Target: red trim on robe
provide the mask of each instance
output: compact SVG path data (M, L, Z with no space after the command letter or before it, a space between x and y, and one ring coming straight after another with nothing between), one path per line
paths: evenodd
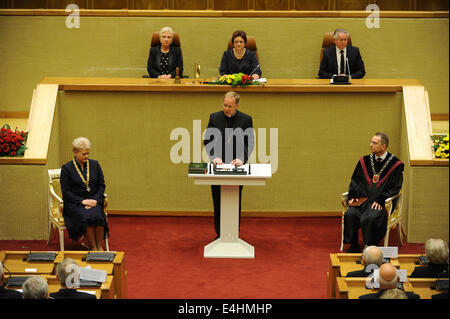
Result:
M362 165L363 172L370 187L372 185L372 181L369 176L367 169L367 168L364 161L364 157L361 157L360 159L361 167Z
M387 173L380 181L376 186L378 188L387 178L395 169L398 166L402 164L403 164L399 159L391 168Z

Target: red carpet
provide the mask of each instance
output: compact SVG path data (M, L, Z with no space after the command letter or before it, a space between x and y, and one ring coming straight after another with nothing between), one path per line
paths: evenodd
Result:
M255 259L203 259L203 247L215 239L212 217L135 217L109 216L111 235L109 241L111 250L125 251L128 274L128 298L187 299L219 298L230 299L246 298L257 299L261 298L274 299L318 299L326 297L326 274L329 263L329 254L339 252L341 232L341 218L242 218L240 237L255 247ZM59 243L56 233L51 245L47 246L46 241L0 241L0 250L59 250ZM405 244L399 247L399 253L422 253L422 244ZM69 240L66 233L66 250L85 250L82 246ZM390 236L390 246L398 245L398 234L393 231Z

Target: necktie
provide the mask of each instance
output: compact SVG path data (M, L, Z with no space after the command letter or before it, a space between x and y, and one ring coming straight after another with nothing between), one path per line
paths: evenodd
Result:
M382 158L380 157L376 159L378 160L376 161L381 162L382 160Z
M340 52L341 56L340 69L340 74L345 74L345 69L344 54L344 50L341 50Z

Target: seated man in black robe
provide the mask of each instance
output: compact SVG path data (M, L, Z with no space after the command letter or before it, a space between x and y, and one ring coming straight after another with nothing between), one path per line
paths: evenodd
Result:
M385 210L385 200L399 193L402 187L404 164L396 157L387 151L389 140L387 135L383 133L375 133L371 141L370 146L371 154L360 158L352 175L348 193L348 201L349 207L344 215L344 244L352 244L346 252L351 253L357 253L361 251L359 246L358 233L359 228L361 227L364 246L377 245L384 236L386 232L387 222L387 214ZM363 201L365 197L367 200Z

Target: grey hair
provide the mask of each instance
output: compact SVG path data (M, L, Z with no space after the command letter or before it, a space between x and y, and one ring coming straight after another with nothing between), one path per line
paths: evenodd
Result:
M67 269L69 265L74 265L78 266L78 265L74 259L70 258L65 258L57 265L56 269L56 273L59 281L62 286L66 286L66 282L68 277L72 274L74 270L72 271L68 271Z
M230 91L225 94L225 98L226 98L230 97L235 99L235 103L238 104L239 104L240 99L240 95L236 92Z
M168 32L171 34L171 35L173 39L173 33L174 33L172 28L167 26L165 27L164 27L160 30L159 34L161 38L162 36L162 34Z
M78 151L82 149L89 150L91 149L91 143L88 138L82 137L77 137L79 138L75 138L72 142L72 150L74 151Z
M24 282L22 286L23 296L24 299L46 299L48 296L48 285L46 281L46 280L39 276L34 276L30 277Z
M449 248L447 243L441 239L431 239L433 238L426 240L425 247L425 251L426 255L433 264L444 264L448 261L449 255Z
M389 289L384 292L383 293L380 297L379 299L408 299L408 298L405 292L399 289L395 288L391 289Z
M364 250L362 254L366 265L373 264L380 266L383 264L384 260L383 254L380 249L376 246L367 246ZM379 254L374 254L375 249L378 253Z
M337 39L339 33L343 33L346 34L347 38L349 37L349 32L347 30L340 28L339 28L335 30L333 34L333 38L336 39Z

